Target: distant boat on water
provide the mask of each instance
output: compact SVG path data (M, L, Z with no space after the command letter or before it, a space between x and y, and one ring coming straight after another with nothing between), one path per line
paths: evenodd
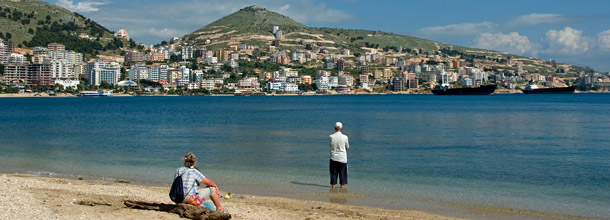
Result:
M79 96L83 96L81 97L88 96L112 96L113 94L113 92L111 91L82 91L76 95Z
M526 87L523 91L524 94L570 94L575 92L575 86L565 87L543 88L538 88L536 85L532 84Z
M439 86L435 87L432 91L433 94L438 95L489 95L494 93L496 88L497 88L497 85L484 85L479 87L473 88L451 88L444 86Z

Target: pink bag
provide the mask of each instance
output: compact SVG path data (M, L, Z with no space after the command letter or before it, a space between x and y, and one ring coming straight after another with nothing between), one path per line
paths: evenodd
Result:
M192 194L186 201L186 203L189 204L196 206L200 206L205 200L204 198L199 196L195 194Z

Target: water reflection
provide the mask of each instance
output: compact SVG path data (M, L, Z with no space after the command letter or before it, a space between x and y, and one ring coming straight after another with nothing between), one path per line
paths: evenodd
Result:
M329 196L329 200L331 203L346 204L347 204L349 195L348 195L347 191L348 193L347 189L341 189L331 188L330 191Z

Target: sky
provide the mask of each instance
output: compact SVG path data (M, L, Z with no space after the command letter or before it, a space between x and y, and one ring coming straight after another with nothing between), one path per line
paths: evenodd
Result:
M174 37L180 37L247 6L256 5L285 15L307 26L354 29L377 30L418 37L455 45L503 51L519 55L547 60L553 59L559 62L593 68L601 72L610 72L610 1L598 0L569 1L565 0L518 0L504 1L482 0L439 0L435 1L389 0L331 0L327 1L317 0L170 0L46 0L92 19L113 31L125 28L134 41L149 44L156 44Z

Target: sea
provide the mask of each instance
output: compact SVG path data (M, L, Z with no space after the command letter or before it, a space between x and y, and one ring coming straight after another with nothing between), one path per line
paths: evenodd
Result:
M192 152L197 156L199 168L205 176L218 184L221 190L236 195L275 196L395 209L415 209L450 216L480 219L520 219L525 218L538 219L574 217L610 218L610 94L590 93L552 95L499 94L487 96L375 95L287 96L242 97L224 96L111 97L0 98L0 173L22 173L125 182L169 187L185 153ZM329 157L328 136L334 132L333 125L342 121L350 146L348 153L349 179L347 192L330 192L328 171Z

